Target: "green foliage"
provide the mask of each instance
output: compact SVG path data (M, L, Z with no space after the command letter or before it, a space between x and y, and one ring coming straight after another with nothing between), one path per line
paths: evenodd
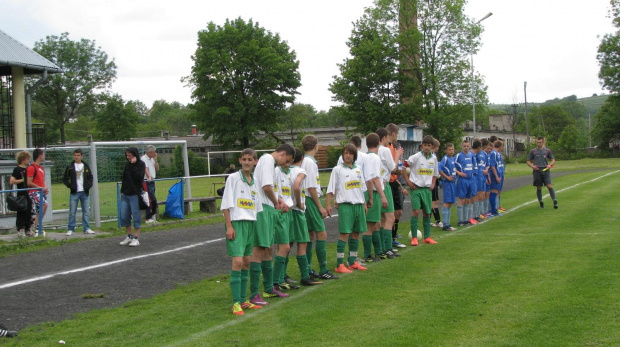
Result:
M610 0L611 8L610 15L613 24L617 29L615 33L605 35L601 41L598 50L597 58L600 66L599 77L601 80L603 86L610 91L616 93L620 92L620 0Z
M173 157L170 161L170 167L164 169L160 167L160 177L185 177L184 169L183 152L183 145L178 145L173 152ZM188 160L190 176L206 175L208 170L207 160L195 154L192 150L188 150Z
M336 166L339 158L341 156L342 152L342 147L336 147L332 146L327 149L327 164L328 168L332 168Z
M316 110L312 105L306 104L296 104L294 103L285 110L285 112L282 112L279 120L280 126L282 130L290 133L293 145L299 146L301 139L304 135L298 131L301 129L308 126L309 120L316 117Z
M170 135L179 136L185 136L191 132L191 127L194 123L196 116L196 110L191 107L183 105L178 102L171 102L169 103L164 100L156 100L142 119L142 125L140 126L139 133L142 136L159 136L161 130L169 131Z
M603 149L608 149L610 141L616 141L620 140L620 116L620 96L610 96L604 104L599 112L595 117L597 121L592 131L592 139Z
M297 89L301 85L296 54L278 34L273 34L252 21L239 18L234 20L227 20L223 27L210 22L205 30L198 32L198 46L193 57L194 65L190 76L187 80L193 88L193 97L196 101L197 122L205 133L205 138L213 135L214 142L220 144L225 148L240 146L244 148L249 146L255 135L260 131L271 133L277 130L278 117L288 104L294 101Z
M579 132L577 128L574 124L569 124L571 125L566 126L562 132L559 138L558 143L567 153L570 158L570 153L574 151L578 148L582 148L585 147L585 142Z
M135 137L140 118L136 110L135 103L130 101L125 103L120 95L116 94L111 96L107 96L104 100L105 105L102 107L101 111L96 114L95 119L98 131L103 139L115 141L128 140L132 137Z
M78 115L93 107L101 93L110 87L116 76L116 65L113 59L109 62L107 54L95 45L95 41L84 39L77 41L70 40L67 33L62 33L60 37L52 35L35 43L33 50L45 57L63 69L64 73L50 74L48 83L37 88L34 93L33 99L38 105L33 108L33 116L45 122L47 131L53 139L57 130L60 142L65 143L66 139L65 128L68 123L76 119Z

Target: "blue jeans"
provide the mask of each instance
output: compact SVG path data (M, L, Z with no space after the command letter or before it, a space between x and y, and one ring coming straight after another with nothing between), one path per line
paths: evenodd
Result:
M131 195L129 196L121 194L121 217L120 215L121 223L121 227L127 227L131 225L131 220L133 217L133 225L135 229L139 229L141 226L141 211L140 211L138 199L141 198L139 195Z
M68 230L74 231L76 224L76 216L78 204L78 200L81 204L82 210L82 219L83 231L90 229L89 222L89 217L90 213L89 206L89 196L84 192L78 192L74 194L70 194L70 210L69 219Z

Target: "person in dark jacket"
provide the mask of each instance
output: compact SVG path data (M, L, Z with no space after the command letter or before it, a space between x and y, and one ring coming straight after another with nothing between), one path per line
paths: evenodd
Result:
M139 203L143 189L143 180L145 173L145 163L139 159L138 149L134 147L129 147L125 152L127 162L124 169L122 179L121 192L120 213L121 227L125 227L127 231L127 237L119 244L123 246L127 245L134 247L139 246L139 238L141 223L141 213ZM131 220L133 217L133 224L134 230L132 234Z
M63 182L66 187L70 189L70 210L67 236L71 236L75 230L76 222L76 217L78 202L80 202L82 209L82 222L84 234L96 234L90 229L89 220L89 191L93 184L93 177L91 169L86 163L82 161L83 155L82 149L74 149L73 155L74 161L66 167L63 177Z
M18 165L14 169L9 182L12 185L16 185L18 189L27 189L26 175L26 171L30 163L31 155L29 151L22 151L17 154L16 158ZM24 211L18 211L16 218L16 229L17 227L19 237L30 236L34 236L34 233L31 231L32 221L31 213L32 205L30 198L26 199L28 205L28 209ZM28 197L28 191L21 191L16 194L19 196L24 196Z

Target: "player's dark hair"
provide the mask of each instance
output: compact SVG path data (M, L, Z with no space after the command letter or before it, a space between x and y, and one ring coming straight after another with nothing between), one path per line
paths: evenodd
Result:
M494 147L497 148L501 148L503 144L503 142L499 140L498 140L494 142Z
M342 154L344 158L344 153L347 152L354 155L354 163L357 159L357 149L353 144L349 143L343 147Z
M380 142L387 136L388 136L388 132L386 128L379 128L374 132L379 136Z
M299 162L303 160L303 155L304 155L303 151L298 148L295 148L295 152L293 158L293 163L295 163Z
M73 153L73 154L78 153L83 155L83 153L82 149L78 148L74 150Z
M454 144L450 142L449 142L445 144L445 149L447 149L455 146L454 145Z
M540 140L544 141L545 140L544 137L540 136L536 138L538 139L536 140Z
M289 156L293 156L294 154L294 147L289 144L285 143L282 144L276 148L276 152L286 152L286 155Z
M428 135L424 137L422 141L422 144L427 144L434 145L434 138L430 135Z
M257 156L256 151L250 148L246 148L241 152L241 156L248 155L252 156L255 159L257 159Z
M438 140L435 138L433 138L433 147L439 148L440 147L440 143L439 140Z
M498 140L497 136L494 135L489 137L489 141L492 143L494 143Z
M489 141L488 139L482 139L481 142L482 146L484 147L488 146L490 142Z
M350 138L349 143L350 143L356 146L356 148L362 147L361 146L362 140L360 136L358 135L354 135Z
M312 135L305 135L302 139L302 147L305 152L313 150L317 145L318 143L318 140L316 136Z
M39 156L43 155L44 153L43 149L40 148L36 148L33 152L33 161L35 161L37 160Z
M385 127L389 134L396 133L398 134L399 129L400 129L397 125L393 123L390 123Z
M371 133L367 135L366 140L366 144L369 149L378 147L380 142L379 137L376 133Z
M481 148L482 144L481 140L477 139L474 139L472 146L473 149L477 149Z

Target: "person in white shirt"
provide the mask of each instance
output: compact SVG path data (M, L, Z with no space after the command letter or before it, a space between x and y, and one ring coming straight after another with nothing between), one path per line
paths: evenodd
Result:
M381 257L387 258L383 250L380 232L381 213L381 209L388 206L388 202L383 190L384 184L380 176L381 164L381 160L377 154L379 143L379 136L375 133L370 133L366 138L366 144L368 148L368 152L363 172L366 183L367 190L365 193L368 205L368 210L366 215L367 223L367 231L363 234L362 238L364 249L364 260L367 262L376 262ZM372 247L374 246L375 256L372 255Z
M83 155L82 149L74 149L73 155L74 161L66 167L63 177L63 182L67 188L71 190L70 199L70 208L68 228L66 235L70 236L74 233L76 224L76 217L78 202L81 204L82 212L82 224L84 234L96 234L90 229L89 220L89 191L93 184L93 176L90 167L82 161Z
M381 178L384 185L384 193L388 201L388 206L381 210L382 214L380 230L383 250L383 252L387 258L400 257L393 249L392 229L395 221L395 209L393 196L389 181L392 174L397 168L397 163L394 158L401 156L404 150L400 148L394 157L389 147L390 142L389 133L386 128L380 128L375 131L380 139L380 145L377 153L381 160Z
M155 216L157 213L158 206L155 191L155 184L156 172L159 171L159 165L157 161L157 156L156 148L152 145L148 145L145 150L145 154L140 158L145 164L146 167L144 179L146 180L147 192L149 196L151 203L148 209L146 209L146 223L151 223L155 222Z

